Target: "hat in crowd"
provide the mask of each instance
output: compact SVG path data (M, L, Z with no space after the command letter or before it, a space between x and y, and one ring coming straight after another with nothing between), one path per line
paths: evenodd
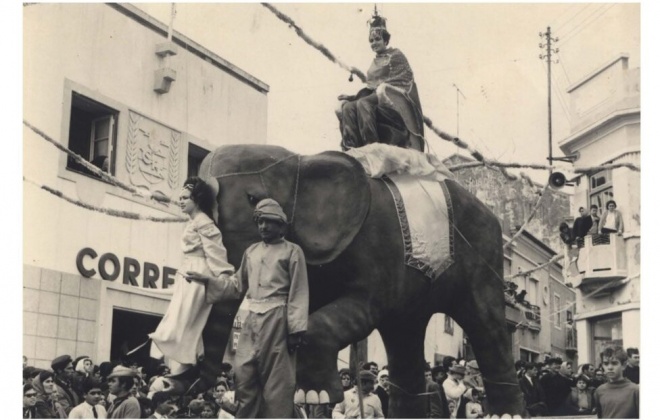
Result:
M51 367L54 371L58 371L63 370L72 362L72 359L70 355L61 355L52 360Z
M467 362L466 366L470 368L475 370L479 370L479 368L478 364L476 360L472 360L468 362Z
M349 369L347 368L343 368L339 370L338 373L340 377L343 375L347 375L352 376Z
M377 378L379 380L383 377L388 377L389 379L389 373L387 369L383 369L378 373Z
M121 365L117 365L108 376L108 379L116 377L135 377L136 375L135 371L130 368Z
M465 375L466 373L466 371L465 367L460 365L456 365L449 368L449 372L459 374Z
M90 360L91 362L91 358L87 356L80 356L73 360L73 366L75 371L83 373L85 372L84 365L84 361L86 360Z
M257 222L259 218L264 218L270 220L278 221L282 223L287 223L287 217L279 203L272 199L268 198L260 201L255 208L254 213L254 218Z
M359 374L360 380L369 380L375 382L377 378L371 371L366 370L362 370Z
M113 366L111 362L105 361L106 362L102 362L99 366L99 372L101 376L102 377L106 377L112 372Z

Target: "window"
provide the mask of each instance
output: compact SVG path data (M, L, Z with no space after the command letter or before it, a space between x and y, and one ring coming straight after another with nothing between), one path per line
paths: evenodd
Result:
M116 144L116 128L119 112L101 103L74 92L72 96L69 137L69 149L104 171L114 175L115 169L115 159L114 152ZM93 176L97 176L70 157L67 158L67 169Z
M444 317L444 329L445 333L452 335L453 335L454 331L454 322L452 318L445 314Z
M596 204L599 209L599 215L605 210L605 205L609 200L613 199L613 191L611 177L611 170L604 170L606 171L601 171L589 177L590 181L589 206Z
M592 349L594 358L597 362L603 361L601 359L601 355L605 348L615 346L623 346L622 323L622 318L621 313L619 313L612 316L612 315L590 321L593 341L593 345Z
M561 328L561 299L559 295L555 294L554 297L553 306L554 322L555 327L560 328Z
M188 177L197 176L199 173L199 169L203 160L209 152L209 151L192 143L189 143L188 156Z

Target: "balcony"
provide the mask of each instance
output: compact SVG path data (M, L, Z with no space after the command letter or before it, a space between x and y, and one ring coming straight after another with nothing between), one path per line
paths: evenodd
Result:
M541 309L538 305L526 304L524 308L525 317L527 322L528 328L534 330L539 331L541 328Z
M569 353L573 353L577 352L577 333L576 329L571 326L571 327L567 328L566 331L566 352Z
M614 234L599 234L586 236L583 241L577 243L579 251L577 262L577 266L580 276L577 286L584 293L591 293L597 290L597 293L607 293L621 285L620 281L628 277L625 242L622 236Z
M537 331L541 330L541 324L540 307L533 305L526 301L518 302L509 294L505 293L505 317L507 322L512 329L521 328L526 328Z

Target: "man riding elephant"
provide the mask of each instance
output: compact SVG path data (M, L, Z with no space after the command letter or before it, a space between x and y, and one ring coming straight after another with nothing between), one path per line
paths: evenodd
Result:
M370 22L369 41L372 49L376 54L367 73L367 87L361 90L355 95L339 95L340 104L336 112L339 119L342 137L341 148L345 150L377 142L390 144L406 148L412 148L424 151L423 126L423 115L412 70L405 56L399 49L388 47L391 34L387 31L385 19L376 14Z

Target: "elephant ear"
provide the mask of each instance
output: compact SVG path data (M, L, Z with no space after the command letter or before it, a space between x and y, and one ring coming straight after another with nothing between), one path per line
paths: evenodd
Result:
M293 240L302 247L308 264L319 265L332 261L350 244L360 229L368 213L371 193L367 176L361 164L355 159L343 153L330 151L315 155L303 157L301 161L299 184L292 232Z

